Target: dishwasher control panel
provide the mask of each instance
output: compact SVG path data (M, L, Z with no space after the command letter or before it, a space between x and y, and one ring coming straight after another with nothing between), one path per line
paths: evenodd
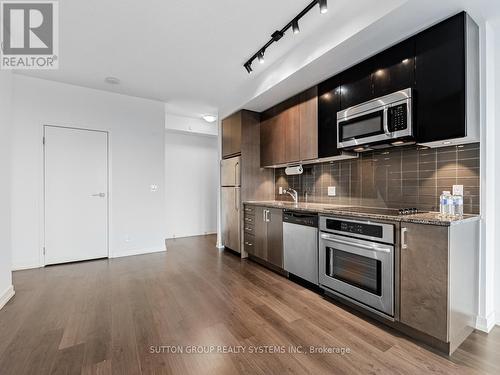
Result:
M283 222L295 224L317 228L318 226L318 216L317 214L288 210L283 211Z

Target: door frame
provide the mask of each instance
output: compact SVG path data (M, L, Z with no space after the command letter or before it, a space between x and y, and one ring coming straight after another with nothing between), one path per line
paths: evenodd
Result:
M110 182L111 184L110 175L110 131L71 126L55 125L44 124L42 127L42 201L42 207L41 220L42 224L41 229L41 253L40 257L41 263L41 267L46 267L46 190L45 192L46 184L46 128L57 128L71 130L86 131L104 133L106 136L106 160L107 164L106 181L107 186L106 197L106 241L107 259L111 258L110 253Z

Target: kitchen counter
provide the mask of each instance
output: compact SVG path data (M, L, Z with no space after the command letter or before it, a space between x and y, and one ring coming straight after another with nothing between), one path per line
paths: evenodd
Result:
M299 202L297 205L292 202L282 201L246 201L244 204L274 208L288 209L298 211L312 212L324 215L328 215L352 217L356 217L370 219L374 219L423 224L446 226L456 225L481 219L479 215L465 215L460 218L441 218L438 212L428 212L409 215L402 215L398 216L370 213L351 212L346 205L339 205L315 203L311 203Z

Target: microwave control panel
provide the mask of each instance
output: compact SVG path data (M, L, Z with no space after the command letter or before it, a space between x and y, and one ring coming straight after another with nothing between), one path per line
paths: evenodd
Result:
M407 129L408 120L407 105L404 103L388 108L388 126L390 132L394 132Z

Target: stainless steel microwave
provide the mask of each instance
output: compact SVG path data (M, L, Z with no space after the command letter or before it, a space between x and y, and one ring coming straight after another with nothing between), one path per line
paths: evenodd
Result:
M412 117L412 89L408 88L346 109L337 113L337 145L339 149L347 149L360 152L392 146L404 145L414 143L414 135Z

